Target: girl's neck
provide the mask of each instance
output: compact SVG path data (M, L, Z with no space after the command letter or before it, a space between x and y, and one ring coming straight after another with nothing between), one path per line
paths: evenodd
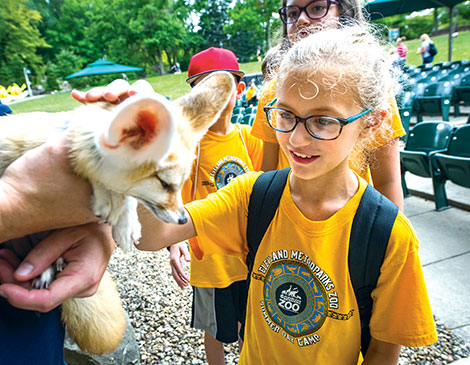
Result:
M208 129L215 134L224 135L228 134L233 130L233 126L231 122L231 116L230 114L226 115L222 114L218 120Z
M292 199L304 216L311 220L317 221L326 220L339 210L352 198L359 188L359 182L357 177L348 167L345 169L338 169L330 172L329 174L321 176L311 180L305 180L298 178L293 174L290 175L290 187Z

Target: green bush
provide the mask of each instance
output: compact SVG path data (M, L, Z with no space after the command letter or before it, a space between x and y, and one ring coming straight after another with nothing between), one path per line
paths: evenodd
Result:
M400 27L400 35L409 38L407 39L419 38L421 34L425 33L430 34L433 29L434 25L434 19L432 14L424 16L418 16L411 18L409 18L404 26Z

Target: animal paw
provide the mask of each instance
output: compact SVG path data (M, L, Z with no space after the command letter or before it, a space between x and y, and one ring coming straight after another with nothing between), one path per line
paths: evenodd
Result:
M114 226L112 231L113 237L116 243L123 251L128 252L132 248L134 244L137 244L141 236L141 227L139 223L136 227L135 223L134 225L118 225Z
M54 279L55 275L55 271L53 267L51 266L50 266L40 275L32 280L32 286L36 289L47 289Z
M60 272L64 270L66 266L66 264L65 260L61 257L59 257L55 262L55 270L56 272Z

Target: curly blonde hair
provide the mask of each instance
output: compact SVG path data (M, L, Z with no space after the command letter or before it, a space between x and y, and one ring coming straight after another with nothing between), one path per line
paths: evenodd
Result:
M352 153L351 161L359 161L360 166L352 166L358 170L364 170L371 163L368 152L384 144L392 139L393 128L390 122L394 113L392 100L393 94L397 92L399 71L393 65L393 60L371 26L362 23L338 28L328 28L313 32L310 36L297 42L284 55L277 76L277 90L284 88L287 79L295 79L302 83L306 82L313 83L317 87L332 93L349 93L353 96L355 104L362 110L371 109L370 113L361 118L362 128L373 127L374 133L369 133L367 138L359 138ZM321 85L317 83L321 79ZM299 94L302 94L299 87ZM316 84L313 79L317 80Z

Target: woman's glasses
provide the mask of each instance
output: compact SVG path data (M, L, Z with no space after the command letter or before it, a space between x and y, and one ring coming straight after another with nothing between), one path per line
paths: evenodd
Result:
M321 19L327 15L331 5L340 5L340 3L336 1L328 0L313 0L304 7L292 6L286 6L278 10L278 12L282 21L286 24L292 24L296 22L299 18L303 10L311 20L316 20Z
M344 126L357 120L372 110L368 109L351 117L345 119L336 117L324 116L310 116L306 118L302 118L297 116L293 113L284 109L270 106L265 106L264 110L266 114L269 125L275 130L279 132L286 133L293 131L299 122L303 123L308 133L314 138L321 140L333 140L339 137Z

